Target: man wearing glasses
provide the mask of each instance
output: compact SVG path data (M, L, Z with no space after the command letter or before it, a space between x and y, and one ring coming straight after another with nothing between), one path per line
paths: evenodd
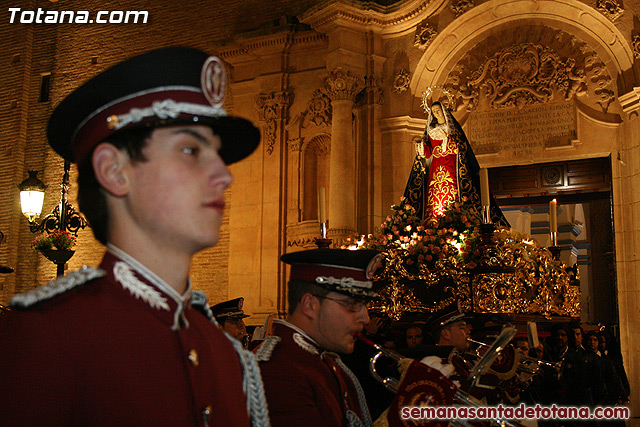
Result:
M342 362L337 353L349 354L353 352L356 336L369 321L367 303L376 297L370 278L380 262L378 252L371 250L358 250L318 249L287 254L281 257L282 261L292 266L288 286L288 316L286 320L275 320L273 332L256 351L263 377L272 426L338 426L371 425L371 420L361 387L355 376Z

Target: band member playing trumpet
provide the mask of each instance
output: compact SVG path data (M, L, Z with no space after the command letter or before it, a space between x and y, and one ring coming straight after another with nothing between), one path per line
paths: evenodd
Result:
M274 320L273 335L267 337L256 351L263 377L272 426L370 426L372 422L360 384L353 373L343 364L337 353L353 353L356 337L369 321L367 302L378 295L372 289L371 277L378 264L378 252L371 250L354 251L333 249L318 249L287 254L281 257L282 261L292 266L288 288L289 313L286 321Z
M460 311L457 304L453 304L435 313L428 321L427 325L436 342L437 346L450 346L454 349L450 354L447 361L455 368L455 372L449 377L460 382L462 389L469 390L470 394L478 398L485 398L490 403L496 403L498 399L498 392L497 388L499 381L494 375L488 374L482 375L479 380L472 389L469 376L473 365L465 359L464 355L470 346L469 335L469 326L466 321L466 315Z

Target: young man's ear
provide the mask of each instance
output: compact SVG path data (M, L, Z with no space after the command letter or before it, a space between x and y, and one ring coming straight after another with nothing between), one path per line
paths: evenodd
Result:
M119 197L125 196L129 191L129 181L125 172L124 167L128 164L130 160L128 155L111 144L107 142L103 142L95 148L92 157L92 162L95 175L99 183L106 191L114 196Z

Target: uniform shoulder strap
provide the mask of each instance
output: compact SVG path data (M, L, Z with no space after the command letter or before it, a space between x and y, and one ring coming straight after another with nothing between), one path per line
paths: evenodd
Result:
M50 282L48 284L14 296L10 304L13 309L23 310L28 309L41 302L46 301L63 294L70 290L85 284L95 279L107 275L104 270L83 266L82 268Z

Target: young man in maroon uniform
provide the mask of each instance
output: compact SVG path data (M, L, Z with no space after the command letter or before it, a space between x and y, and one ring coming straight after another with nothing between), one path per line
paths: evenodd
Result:
M192 307L199 304L210 315L204 294L194 290L188 277L192 255L217 243L224 207L224 192L233 180L226 166L249 155L259 143L260 133L248 120L227 116L222 108L226 79L221 60L191 48L168 48L152 51L120 63L85 83L57 106L48 123L48 138L53 149L65 159L79 164L79 203L97 239L108 247L100 268L84 268L33 291L13 297L12 312L0 319L0 418L2 425L105 425L150 425L159 426L216 425L243 426L268 424L262 387L254 357L222 332L217 325Z
M246 326L243 319L250 316L245 314L243 308L244 298L241 297L219 303L211 307L211 311L216 320L223 330L236 339L244 345L247 341L248 336Z
M320 249L282 255L282 261L292 265L288 289L289 314L286 321L274 320L273 335L267 337L256 352L263 376L272 426L352 426L371 425L371 418L358 380L342 362L336 353L352 353L356 337L369 321L366 304L369 300L375 297L370 279L378 261L377 250L359 250Z

